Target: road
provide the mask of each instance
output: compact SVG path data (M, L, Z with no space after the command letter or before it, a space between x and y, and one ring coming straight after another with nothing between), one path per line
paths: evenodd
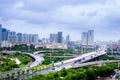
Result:
M42 64L42 63L44 60L43 56L38 54L35 52L33 54L29 53L25 53L25 54L30 56L34 58L35 60L35 61L31 63L28 67L31 67L29 68L39 65L37 64Z
M46 56L49 57L60 58L75 58L77 56Z
M44 60L43 56L38 54L37 53L37 52L32 53L34 54L29 53L25 53L25 54L30 56L36 60L32 62L30 62L32 63L28 65L23 68L18 68L8 71L2 73L2 77L3 75L5 78L6 74L11 74L11 72L16 72L29 69L29 68L39 65L37 64L42 64L42 63ZM8 52L7 54L9 54Z
M20 76L19 79L28 78L29 76L29 78L37 74L48 74L50 72L56 72L64 68L61 68L65 66L63 65L64 66L57 67L56 66L54 70L50 69L52 68L44 70L40 71L42 70L38 71L37 71L33 73ZM79 64L77 63L74 65L68 68L74 67L72 68L74 68L86 66L93 65L101 64L105 63L118 62L120 61L118 60L108 60L110 61L106 60L107 61L100 61L88 62L80 64L78 65L80 66L74 66Z
M92 65L94 63L84 63L86 64L82 63L85 62L100 56L102 55L106 55L105 48L104 46L102 47L97 50L96 51L84 54L72 59L67 60L53 64L55 65L55 67L51 69L51 68L44 70L35 72L35 73L29 76L30 77L36 74L46 74L50 72L55 72L60 70L64 68L66 69L69 68L75 67L75 65L82 64L84 64L79 66L80 67L88 65ZM97 63L100 64L104 62L94 62L97 64ZM25 78L26 74L25 76L20 77L22 78ZM113 61L109 61L110 62L115 62ZM107 61L105 61L105 62L109 62Z
M76 57L71 59L67 60L61 62L55 63L55 66L60 66L67 65L67 66L64 68L69 67L73 64L76 63L82 63L90 60L103 55L106 55L105 49L106 48L102 47L101 48L93 52L90 52ZM68 65L68 64L69 64L70 65Z
M106 63L119 62L120 60L108 60L104 61L97 61L84 63L80 64L81 63L75 64L73 66L74 68L83 67L83 66L96 65Z
M72 65L79 64L77 63L82 64L84 62L88 61L97 57L101 56L102 55L106 55L105 48L105 46L103 46L97 50L96 51L87 53L76 57L68 60L63 61L56 63L54 63L55 68L54 66L55 70L48 69L40 71L38 72L41 74L46 74L50 72L53 72L58 71L64 68L68 68L75 67ZM35 58L35 62L34 62L29 66L32 67L39 64L41 61L40 62L41 58L40 60L41 57L37 57L39 56L37 54L36 56L37 52L33 53L35 54L25 53L28 54ZM27 67L25 68L22 69L25 70L29 68L30 67ZM20 79L23 78L25 78L22 76L21 75ZM24 75L26 76L28 74ZM32 75L34 75L33 73Z

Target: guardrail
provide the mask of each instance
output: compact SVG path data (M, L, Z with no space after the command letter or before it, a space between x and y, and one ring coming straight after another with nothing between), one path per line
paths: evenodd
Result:
M96 61L92 62L82 63L83 64L79 63L71 66L73 66L73 68L83 67L84 66L96 65L106 63L119 62L120 62L120 60L108 60L106 61Z

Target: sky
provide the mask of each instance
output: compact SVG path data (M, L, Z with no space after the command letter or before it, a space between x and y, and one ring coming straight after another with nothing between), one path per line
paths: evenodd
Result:
M71 40L81 40L81 33L90 30L94 30L95 36L95 40L103 40L101 41L108 40L116 40L120 39L120 0L0 0L0 24L2 24L2 27L9 29L12 31L20 32L22 33L39 34L40 38L47 37L49 37L49 34L52 33L57 33L58 31L62 31L64 36L68 35L69 34L71 38Z

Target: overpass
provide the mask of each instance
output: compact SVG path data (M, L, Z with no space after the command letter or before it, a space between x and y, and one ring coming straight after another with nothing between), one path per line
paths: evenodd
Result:
M56 68L54 69L56 70L53 70L49 68L50 69L39 70L31 74L31 73L23 75L20 76L18 80L25 79L23 78L28 78L28 74L30 78L31 77L37 74L47 74L51 72L55 72L61 70ZM78 66L73 65L73 68L76 68L85 66L94 65L106 63L119 62L119 60L109 60L111 61L105 60L107 61L99 61L89 62L83 63ZM76 63L76 65L77 65L77 64ZM58 66L58 68L59 68L59 67Z
M49 57L60 58L75 58L77 56L46 56Z
M98 62L92 63L88 63L84 64L83 62L85 62L100 56L105 55L106 55L105 48L105 46L103 46L97 50L93 52L85 53L87 54L80 55L74 58L67 60L55 63L54 64L55 68L54 66L55 70L52 70L50 66L49 69L45 69L40 71L39 70L35 73L39 72L41 74L46 74L50 72L55 72L60 70L64 68L73 68L71 67L75 68L87 65L93 65L98 63L98 64L102 63L101 61L100 63ZM22 69L25 70L29 69L29 68L34 66L37 65L40 60L40 57L37 57L37 55L35 56L32 55L34 54L25 53L28 54L33 57L36 58L35 62L29 67ZM27 74L23 75L21 75L20 79L25 78L22 76L26 76ZM38 53L36 52L35 52L34 55ZM18 70L14 71L17 73ZM36 75L35 74L34 72L33 75L30 76ZM84 65L81 65L82 64ZM9 73L10 75L10 72Z
M120 60L106 60L104 61L98 61L88 62L80 64L81 63L75 64L74 63L73 68L77 68L85 66L89 66L101 64L106 63L119 62Z
M16 52L20 52L18 51L1 51L2 54L15 54Z
M106 55L105 48L105 46L102 46L102 47L95 51L84 54L71 59L60 62L53 64L56 66L58 66L62 68L69 68L74 67L72 65L77 63L81 63L86 62L93 59L103 55Z
M37 64L42 64L42 63L44 59L43 57L38 54L25 53L23 53L30 56L36 60L30 64L29 67L29 68L39 65Z

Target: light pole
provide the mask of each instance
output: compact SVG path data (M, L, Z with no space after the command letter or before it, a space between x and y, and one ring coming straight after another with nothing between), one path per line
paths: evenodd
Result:
M50 65L51 63L51 56L52 48L50 51Z
M65 57L64 49L64 45L62 41L62 51Z
M28 53L30 50L30 44L27 44L28 48Z
M118 63L118 70L119 68L119 64L120 60Z

